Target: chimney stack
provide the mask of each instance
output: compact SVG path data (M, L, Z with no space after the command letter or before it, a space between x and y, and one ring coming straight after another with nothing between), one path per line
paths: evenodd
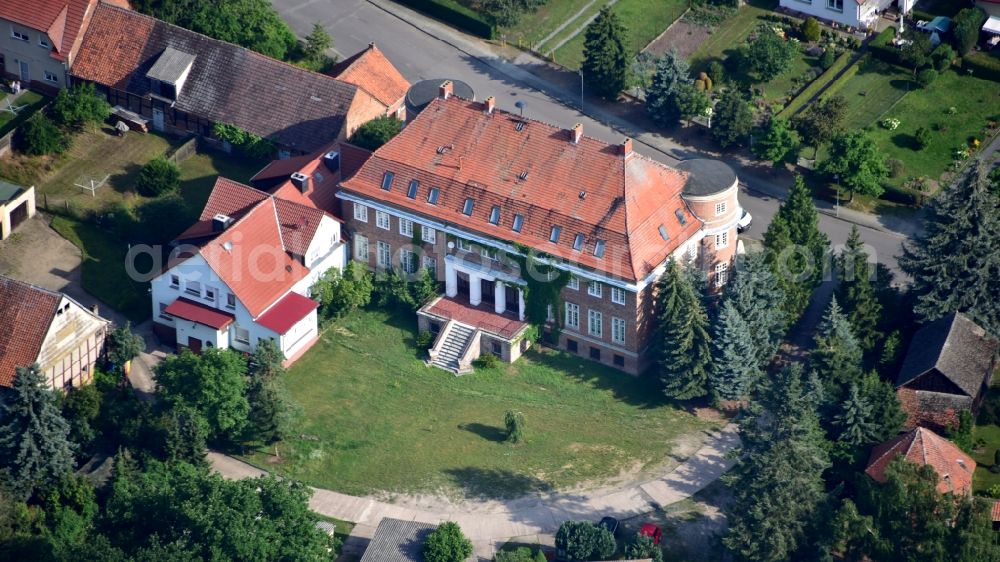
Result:
M495 108L495 103L496 101L494 96L489 96L484 102L484 109L487 114L492 114Z
M449 79L439 86L439 96L443 99L447 100L453 93L453 84Z
M309 191L310 183L310 177L300 172L295 172L290 177L291 181L296 188L302 193L306 193Z
M572 141L574 144L578 144L582 138L583 130L583 125L580 123L576 123L571 130L572 137Z
M623 155L630 156L633 152L633 142L631 138L625 138L622 144Z

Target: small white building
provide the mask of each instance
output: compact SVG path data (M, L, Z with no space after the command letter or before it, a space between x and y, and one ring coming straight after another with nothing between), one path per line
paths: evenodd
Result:
M332 268L343 268L346 258L338 220L317 208L269 194L221 177L217 181L199 220L179 236L166 270L151 282L154 329L160 338L196 352L213 346L251 352L262 339L274 339L290 364L318 339L317 303L308 297L310 288L321 275Z
M864 30L874 28L881 13L894 8L899 14L906 14L911 10L916 0L780 0L780 7L789 10L800 13L805 17L810 16L825 22L834 22L841 25Z
M26 188L5 182L0 180L0 241L8 238L21 223L34 216L36 211L34 186Z

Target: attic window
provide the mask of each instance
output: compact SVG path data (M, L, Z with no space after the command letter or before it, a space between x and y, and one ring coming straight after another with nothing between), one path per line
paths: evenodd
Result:
M418 180L412 180L409 184L407 193L407 197L411 199L415 199L419 184Z
M463 214L469 216L472 214L474 206L474 200L471 198L466 198L465 202L463 206Z
M553 226L550 235L550 242L554 243L558 243L558 240L560 236L561 230L561 226Z
M524 181L528 176L528 172L529 171L525 170L518 175L519 180Z
M490 224L496 225L499 223L500 215L500 207L494 205L491 209L489 220Z
M445 154L451 151L453 146L449 145L441 145L443 146L439 146L436 150L437 154Z
M584 234L576 234L573 244L573 249L576 251L580 251L582 248L584 240Z
M598 240L595 245L594 254L595 257L602 258L604 254L605 248L605 241L601 240Z
M438 188L432 187L429 191L427 202L432 205L436 205L438 201L439 197L439 193L440 193Z
M526 123L523 121L517 121L515 125L515 130L519 132L522 131Z
M682 226L686 225L687 221L686 217L681 209L676 209L675 211L675 215Z
M393 172L387 171L384 175L381 186L382 189L387 191L391 190L392 183L394 178Z
M665 226L661 224L658 229L661 237L664 241L669 241L669 235L667 230Z
M520 214L515 214L512 225L512 230L515 232L520 232L522 228L523 224L523 216Z

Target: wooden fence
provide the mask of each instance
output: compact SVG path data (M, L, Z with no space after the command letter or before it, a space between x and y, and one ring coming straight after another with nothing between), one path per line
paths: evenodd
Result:
M9 154L12 148L13 141L13 137L17 130L16 128L3 135L0 139L0 157L3 157Z
M190 136L187 140L175 149L169 152L165 155L166 159L178 165L185 161L195 154L196 154L198 147L198 136Z

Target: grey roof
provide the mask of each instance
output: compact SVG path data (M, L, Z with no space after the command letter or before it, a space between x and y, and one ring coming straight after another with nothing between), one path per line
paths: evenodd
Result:
M440 78L424 80L412 85L405 96L405 102L408 114L410 119L422 110L433 100L439 96L439 88L445 81L451 81L453 86L453 94L458 97L474 101L475 97L473 89L466 83L460 80L454 79Z
M362 557L360 562L423 562L423 545L426 538L437 527L429 524L383 517L377 528Z
M194 55L183 52L168 46L159 57L147 73L147 77L174 84L176 84L193 63L196 57Z
M690 159L681 162L674 167L679 170L689 173L689 178L684 187L683 191L684 195L701 196L706 196L718 193L730 188L737 180L737 176L730 166L718 160L708 159Z
M0 203L8 201L19 195L23 191L23 187L3 181L0 181Z
M994 368L998 342L987 334L985 330L961 313L953 313L921 328L914 336L897 379L897 387L903 386L930 371L935 369L970 397L977 398L984 381Z

